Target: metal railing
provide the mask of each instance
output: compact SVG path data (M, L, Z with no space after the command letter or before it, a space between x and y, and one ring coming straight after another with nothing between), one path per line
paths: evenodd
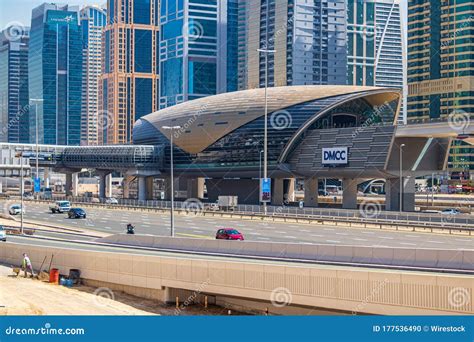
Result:
M283 217L346 221L352 220L358 222L389 223L393 224L398 223L402 224L417 223L423 225L430 224L434 226L459 227L459 228L474 229L474 216L467 214L450 215L434 213L404 212L377 211L373 213L365 213L364 210L355 210L324 208L303 208L281 205L283 206L267 206L267 216L274 217ZM44 200L50 202L57 200L68 200L74 203L79 203L122 207L156 209L167 210L171 209L171 201L161 200L117 199L118 204L107 203L107 199L102 199L86 197L54 196L54 199ZM228 210L218 209L210 204L215 202L202 202L194 199L185 201L175 201L173 209L182 210L192 214L202 212L230 213L238 215L253 215L264 216L263 207L258 205L248 205L242 204Z

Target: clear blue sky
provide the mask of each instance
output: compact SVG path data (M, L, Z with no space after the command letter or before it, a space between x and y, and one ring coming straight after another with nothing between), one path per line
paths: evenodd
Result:
M0 0L0 30L2 30L11 22L19 22L25 26L30 26L32 9L43 3L56 3L76 5L84 6L85 5L102 5L106 3L106 0L57 0L59 1L51 0Z

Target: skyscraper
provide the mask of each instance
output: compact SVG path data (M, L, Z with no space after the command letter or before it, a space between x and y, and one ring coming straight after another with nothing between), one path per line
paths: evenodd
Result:
M103 60L102 73L99 88L99 112L101 116L99 120L99 144L117 144L130 142L132 138L132 130L134 122L142 116L157 110L159 101L159 57L158 53L159 39L159 0L107 0L107 23L103 36ZM169 0L168 2L176 4L176 0ZM164 0L161 6L167 6Z
M98 7L88 6L81 10L81 22L83 37L83 68L82 91L82 106L81 129L81 145L98 145L98 134L99 122L98 117L99 111L98 98L98 86L101 73L102 61L102 31L106 24L106 11Z
M472 14L474 7L474 1L442 1L417 0L409 2L408 33L408 123L413 123L435 121L451 121L461 135L463 122L471 120L474 109L472 97L474 90L474 64L470 62L474 49L471 36L474 29L474 22ZM454 173L468 172L474 169L474 150L472 146L456 140L453 144L449 161L449 167Z
M1 127L0 134L0 142L21 143L29 143L29 133L28 129L29 125L28 115L29 109L28 82L28 59L29 37L29 28L18 26L10 26L0 33L0 123Z
M362 85L400 88L405 90L404 59L404 51L402 23L400 8L400 0L348 0L348 8L347 12L348 24L347 28L348 32L348 85ZM403 115L400 116L400 122L404 121Z
M178 103L223 92L237 90L237 20L238 11L237 0L205 0L170 0L161 2L160 74L161 78L160 97L160 107L164 108Z
M75 6L52 4L45 3L33 9L32 15L28 64L29 72L29 100L34 102L29 111L30 137L34 140L38 130L38 141L45 144L80 145L81 127L82 66L82 35L79 18L79 8Z
M268 53L268 86L300 85L313 84L347 84L347 37L346 0L315 1L295 0L250 0L240 2L239 12L241 16L245 16L245 21L240 21L240 26L245 22L245 27L239 26L239 48L245 45L245 52L239 54L239 88L243 89L260 87L264 85L265 73L265 57L263 53L259 53L256 49L265 49L276 50L276 53Z

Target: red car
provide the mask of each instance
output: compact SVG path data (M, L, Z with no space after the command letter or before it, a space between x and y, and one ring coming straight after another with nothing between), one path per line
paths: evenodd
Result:
M224 229L219 229L216 234L216 239L236 240L244 241L244 237L245 236L235 229L231 228L222 228Z

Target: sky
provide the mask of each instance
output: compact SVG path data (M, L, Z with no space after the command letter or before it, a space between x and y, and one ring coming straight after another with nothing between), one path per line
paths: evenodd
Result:
M32 0L0 0L0 29L2 30L7 27L10 22L18 22L25 26L30 26L32 9L46 2L51 3L55 2L57 3L83 6L88 5L102 5L106 3L106 0Z

